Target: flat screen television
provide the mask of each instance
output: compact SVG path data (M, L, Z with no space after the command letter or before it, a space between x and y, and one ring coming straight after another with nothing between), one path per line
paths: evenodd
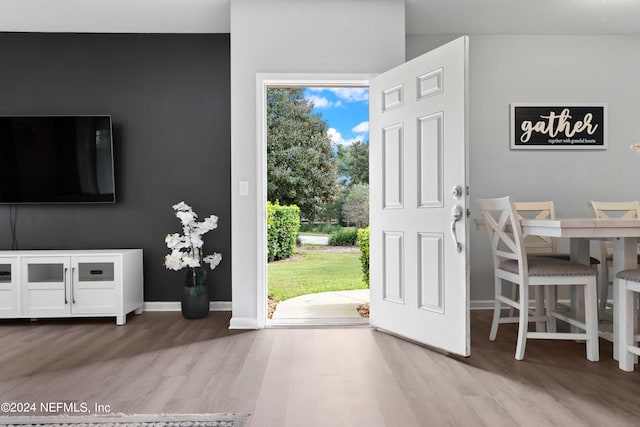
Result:
M0 204L22 204L115 203L115 189L113 159L112 126L111 117L107 115L95 116L0 116Z

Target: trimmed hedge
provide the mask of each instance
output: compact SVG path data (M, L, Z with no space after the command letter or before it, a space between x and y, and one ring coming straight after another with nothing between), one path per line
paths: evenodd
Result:
M330 224L320 223L316 224L312 223L301 223L299 232L306 232L326 234L331 234L343 228L340 224Z
M300 225L300 211L299 207L295 205L287 206L282 206L277 202L274 204L267 202L267 232L268 260L271 261L287 258L292 255L296 245L297 239L297 235Z
M358 229L358 241L361 251L360 255L361 267L363 274L363 281L368 285L370 284L369 277L369 234L370 236L369 227L364 229Z
M357 242L358 233L357 235L357 229L349 227L350 228L343 228L331 234L329 240L329 245L334 246L356 246Z

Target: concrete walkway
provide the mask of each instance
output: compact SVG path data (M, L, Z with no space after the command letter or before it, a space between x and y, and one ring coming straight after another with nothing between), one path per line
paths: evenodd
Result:
M311 244L324 245L328 245L329 241L329 237L327 236L309 235L298 235L299 239L302 244Z
M357 310L358 305L369 302L369 289L354 290L327 292L300 296L283 301L278 304L269 323L270 325L289 324L368 324L368 318L362 318Z

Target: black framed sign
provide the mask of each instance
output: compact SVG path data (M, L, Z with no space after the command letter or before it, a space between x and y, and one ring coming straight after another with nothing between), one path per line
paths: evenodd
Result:
M511 103L510 108L510 140L512 149L607 149L606 133L607 104L581 104L577 103L557 104L551 104Z

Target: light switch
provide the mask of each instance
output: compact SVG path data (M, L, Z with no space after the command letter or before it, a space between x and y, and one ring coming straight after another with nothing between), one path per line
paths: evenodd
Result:
M248 194L248 181L240 181L239 186L239 195L243 196L247 196Z

